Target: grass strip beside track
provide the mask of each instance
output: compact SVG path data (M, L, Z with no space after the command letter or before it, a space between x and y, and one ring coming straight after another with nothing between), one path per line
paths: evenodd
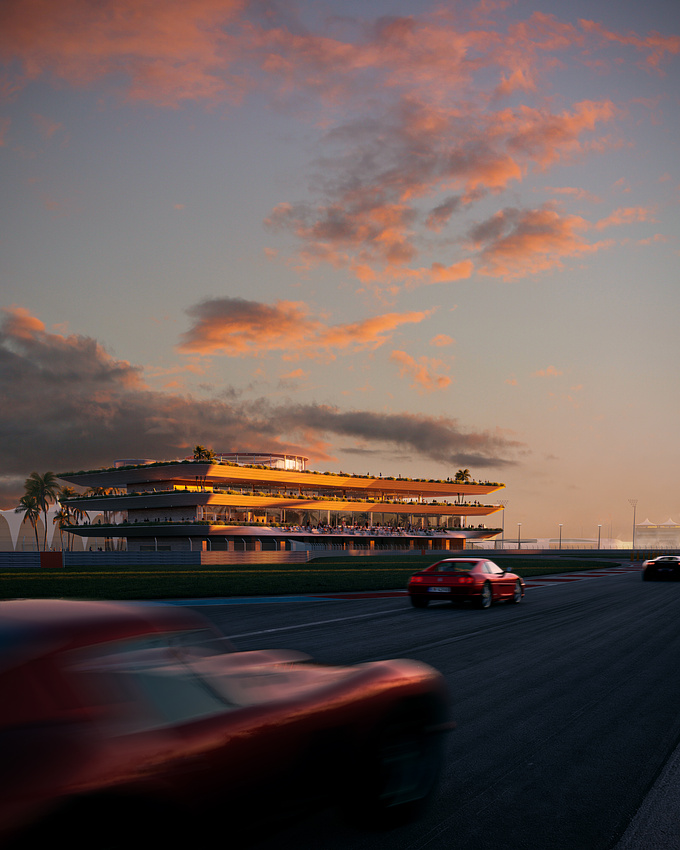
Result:
M367 556L360 559L355 557L319 558L302 565L256 564L204 568L196 567L123 567L115 569L92 566L51 570L3 568L0 572L0 599L25 598L154 599L333 593L391 590L405 587L410 575L434 562L433 556L418 556L387 558L383 556ZM525 577L619 566L617 560L548 557L509 558L495 557L494 561Z

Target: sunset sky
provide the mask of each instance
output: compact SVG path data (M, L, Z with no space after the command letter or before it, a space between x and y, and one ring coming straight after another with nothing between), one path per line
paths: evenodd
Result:
M632 537L631 497L638 499L637 520L680 520L679 464L680 304L680 3L660 0L483 0L479 3L402 0L261 0L4 0L0 5L0 179L2 187L0 246L0 508L14 508L30 471L89 469L126 457L172 458L188 454L197 442L221 451L272 450L308 454L312 469L443 479L466 467L476 480L505 482L506 535L547 536L584 537Z

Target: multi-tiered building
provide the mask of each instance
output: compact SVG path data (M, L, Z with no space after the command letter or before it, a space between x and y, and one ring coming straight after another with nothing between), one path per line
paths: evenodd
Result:
M96 527L87 522L69 527L68 531L85 537L109 538L118 549L124 540L129 551L175 550L291 550L309 548L353 549L358 548L464 548L466 539L492 538L500 533L500 527L486 527L483 520L502 509L502 505L485 503L487 496L505 486L500 483L400 478L308 471L306 457L283 454L224 453L207 460L161 461L137 460L119 461L111 468L58 474L63 481L88 489L89 494L70 499L67 504L97 518Z

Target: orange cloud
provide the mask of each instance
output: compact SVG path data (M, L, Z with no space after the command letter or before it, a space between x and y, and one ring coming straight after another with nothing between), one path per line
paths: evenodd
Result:
M463 258L449 265L434 261L429 268L415 265L422 247L420 224L437 233L444 232L453 215L491 192L504 191L511 182L520 182L530 169L544 168L583 155L594 143L583 139L620 113L611 102L582 102L559 114L525 106L493 112L471 103L446 108L412 95L405 97L379 121L372 119L336 127L330 138L345 143L348 155L325 161L315 183L324 195L317 204L281 202L264 222L276 234L291 232L300 243L299 258L304 269L323 263L350 269L365 286L395 290L399 284L413 285L452 282L471 277L474 271L473 260ZM447 197L424 214L421 210L422 201L445 191ZM462 191L460 195L449 194L452 189ZM607 143L598 139L598 146L605 147Z
M616 142L601 133L624 113L609 100L585 100L554 113L547 99L538 107L525 104L506 106L509 94L541 92L545 75L567 62L567 50L587 52L618 46L643 52L646 65L655 68L680 49L680 38L655 34L622 36L586 20L576 27L542 11L506 25L501 13L510 5L486 2L464 9L459 5L407 17L391 16L370 21L346 20L321 34L286 4L257 5L245 0L6 0L0 6L0 55L20 79L8 80L4 87L10 91L42 75L80 87L104 79L127 99L174 108L188 101L239 103L250 90L262 89L285 108L287 97L325 129L324 150L310 181L311 202L277 204L264 222L274 233L293 236L296 267L304 271L323 263L352 272L362 284L394 293L402 286L453 282L471 277L476 267L466 255L446 264L421 257L444 244L450 257L452 219L472 204L524 181L527 174L609 149ZM534 264L523 264L524 273L560 266L559 257L600 250L581 239L577 220L553 221L552 250L546 232L533 238L540 248ZM484 251L482 273L515 277L514 260L531 236L518 230ZM271 257L284 255L285 248L267 249ZM7 126L0 124L0 145Z
M664 73L660 66L667 54L676 55L680 52L680 36L664 36L655 31L650 32L648 36L642 37L633 32L626 35L606 30L602 24L580 18L579 24L586 33L598 35L603 41L633 47L638 51L647 55L640 64L650 70L654 70L660 74Z
M470 260L464 260L449 266L433 262L429 277L432 283L450 282L470 278L474 269L474 263Z
M401 377L409 376L412 380L411 387L420 389L427 392L445 389L451 383L451 379L446 375L436 373L439 369L446 368L441 360L432 358L422 357L417 361L404 351L393 350L389 358L399 365L399 373Z
M1 308L1 311L4 315L3 326L9 336L26 341L32 340L39 335L46 334L46 329L44 323L36 317L32 316L27 309L19 306L13 306L9 308Z
M544 190L557 195L564 195L572 197L578 200L582 200L594 203L601 203L602 199L586 190L581 188L573 187L556 187L546 186Z
M309 376L309 372L300 368L280 376L282 380L293 380L305 378Z
M244 90L245 82L233 76L226 80L223 75L240 53L238 39L228 34L225 27L241 13L246 4L243 0L167 0L161 3L150 0L102 0L96 3L85 0L6 0L0 8L0 49L8 60L21 62L26 80L48 72L79 87L109 75L121 75L129 80L127 97L132 100L150 100L169 107L187 99L213 99L224 94L227 86L232 93Z
M594 226L596 230L601 230L611 226L647 221L655 222L655 208L634 207L618 208L609 216L597 222Z
M573 110L555 114L523 105L514 110L505 110L496 116L503 132L507 137L507 144L509 149L525 156L537 167L545 168L562 159L570 160L588 149L579 139L585 132L594 132L598 124L609 122L621 112L611 101L583 101L574 105Z
M555 377L563 375L562 371L555 368L555 367L551 365L544 369L538 370L532 374L535 377Z
M420 322L432 315L434 310L399 313L390 313L343 325L329 326L320 319L310 317L309 308L301 302L278 301L273 306L237 298L224 298L205 301L186 311L194 320L193 326L183 336L178 350L189 353L208 354L223 354L231 356L260 356L276 351L284 351L284 359L294 359L298 357L335 359L336 353L374 350L386 343L400 325Z
M520 210L510 208L500 211L486 221L474 227L470 234L474 246L481 250L482 265L479 270L481 274L508 279L518 278L563 266L563 259L596 252L612 245L613 241L588 242L583 234L593 226L580 216L562 216L554 209Z
M433 338L430 342L431 345L437 347L444 347L452 344L456 341L453 338L445 334L439 334Z
M668 242L668 237L662 234L655 234L654 236L644 239L637 240L637 244L641 246L646 246L657 243L664 243Z

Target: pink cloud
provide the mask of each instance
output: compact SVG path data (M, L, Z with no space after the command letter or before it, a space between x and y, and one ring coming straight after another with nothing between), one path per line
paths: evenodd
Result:
M680 52L680 36L672 35L665 36L655 31L650 32L647 36L640 36L634 32L626 35L605 29L602 24L580 18L579 24L586 33L597 36L605 42L634 47L639 52L645 54L645 58L639 64L662 75L661 63L667 58L667 54L676 55Z
M637 241L637 244L641 246L647 246L652 244L661 243L665 243L669 241L667 236L663 234L654 234L653 236L645 239L641 239Z
M327 21L324 33L299 18L294 7L256 4L245 0L6 0L0 7L0 54L9 68L21 70L2 87L15 93L22 83L42 77L78 87L101 81L128 100L176 107L188 102L237 104L255 88L325 128L321 155L309 183L311 201L278 203L264 222L276 236L290 237L293 246L266 250L271 258L294 252L293 263L303 272L323 264L350 271L363 286L395 294L400 287L468 280L478 266L466 253L451 256L451 224L475 203L513 188L530 174L610 149L621 141L607 134L626 113L606 98L581 101L555 110L550 99L537 100L550 73L602 50L633 48L644 56L645 66L655 68L680 51L678 36L616 34L589 20L576 27L542 11L509 23L502 14L511 4L485 2L468 8L456 3L430 13L365 20ZM537 211L510 225L506 222L502 240L482 246L480 273L509 277L560 267L561 258L599 250L608 243L588 244L578 219ZM535 98L529 103L506 99L518 93ZM446 262L431 259L444 245ZM528 252L533 244L538 249L533 260ZM57 127L43 125L49 136Z
M132 100L150 100L169 107L187 99L213 99L224 95L227 85L232 92L242 91L246 81L231 77L226 81L223 75L240 53L237 39L227 33L225 27L242 13L244 0L166 0L160 4L151 0L105 0L95 3L84 0L7 0L0 8L0 50L8 61L19 60L26 79L34 79L44 73L50 73L76 86L82 86L111 75L122 75L128 79L127 97Z
M558 114L522 106L493 113L468 103L452 110L411 97L403 99L382 121L368 120L334 128L327 141L344 145L347 154L324 162L315 184L323 196L318 203L279 204L264 222L275 234L292 233L300 243L299 258L304 269L322 263L351 268L360 281L375 288L450 282L469 278L474 272L473 260L464 257L448 265L434 261L429 269L416 265L422 249L421 225L442 233L453 216L490 192L506 191L512 182L521 182L530 169L545 169L561 161L569 162L585 153L593 144L581 138L597 131L599 125L610 122L619 113L611 102L582 102ZM423 201L444 192L447 196L424 216L420 209ZM459 190L461 195L450 195L451 190Z
M655 222L655 208L635 207L618 208L607 217L597 222L594 226L596 230L601 230L613 226L649 221Z
M621 112L610 100L599 102L585 101L575 104L571 111L565 110L558 115L539 109L523 105L514 111L506 110L497 116L508 137L508 148L524 155L536 167L543 169L561 160L571 161L575 157L583 154L589 147L579 140L584 133L594 132L599 124L609 122Z
M427 392L445 389L451 383L451 379L446 375L437 372L445 367L443 361L433 358L422 357L416 360L404 351L393 350L389 358L398 364L401 378L407 376L412 380L411 387L420 389Z
M562 267L564 259L571 257L579 257L614 245L612 241L588 242L584 234L593 226L584 218L572 215L562 216L555 209L545 208L533 210L504 209L473 228L470 234L474 246L479 250L483 264L479 270L482 275L511 279Z
M555 367L551 365L544 369L540 369L533 373L533 377L557 377L563 375L562 371L555 368Z
M50 139L59 131L63 131L64 127L62 123L38 114L33 115L34 122L39 131L46 139Z
M311 315L308 307L302 302L279 301L272 305L235 298L222 298L202 302L187 311L194 321L193 325L183 336L178 350L188 353L257 357L274 352L284 351L284 359L294 359L300 357L334 359L338 353L375 350L390 340L395 330L403 324L418 323L430 317L435 310L389 313L352 323L332 326Z
M571 197L577 200L587 201L591 203L601 203L603 199L582 188L574 187L557 187L545 186L546 191L556 195L561 195Z
M305 378L309 376L309 372L300 368L291 371L285 374L281 375L281 380L294 380L301 379Z

